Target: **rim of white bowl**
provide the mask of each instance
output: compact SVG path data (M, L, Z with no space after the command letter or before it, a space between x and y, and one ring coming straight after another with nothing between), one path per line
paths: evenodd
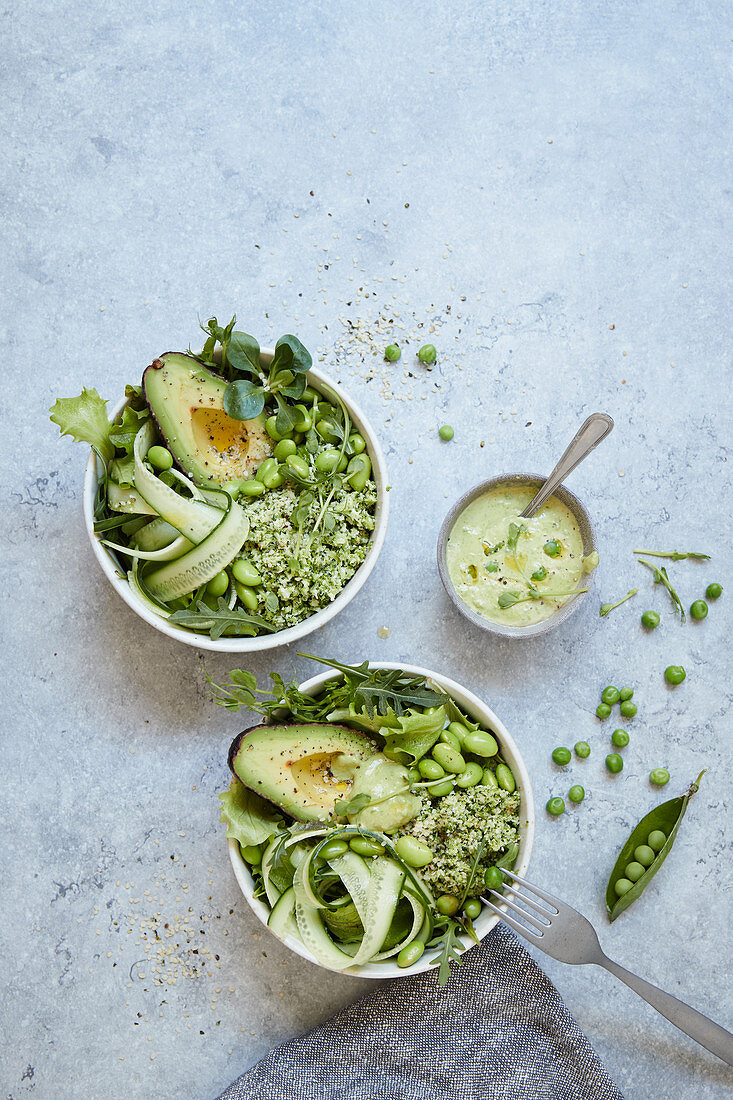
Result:
M410 674L426 676L448 692L473 719L486 725L497 734L502 752L518 781L521 798L520 805L521 833L516 873L524 877L529 866L534 839L535 823L534 799L528 771L513 739L504 725L491 708L471 691L443 674L423 667L396 662L369 662L372 668L401 669ZM230 838L227 842L230 860L237 882L248 904L261 923L266 927L271 908L254 895L255 883L239 851L239 844ZM432 969L429 956L432 952L427 952L417 964L407 969L401 969L393 962L370 963L336 972L348 976L375 979L404 977ZM303 682L299 690L314 696L327 680L343 678L339 671L325 671ZM499 916L484 908L474 924L478 939L482 940L500 920ZM301 957L324 969L329 969L318 962L302 943L289 935L275 938ZM466 937L461 937L467 951L476 945Z
M359 406L343 389L324 372L312 367L308 374L308 384L326 387L338 394L348 411L354 426L364 437L372 464L372 473L377 489L375 524L366 558L332 603L296 625L275 633L244 638L222 638L215 640L170 624L145 606L132 591L113 552L103 546L94 532L94 501L100 473L99 464L94 452L90 452L84 478L83 501L84 521L95 556L112 587L138 616L155 629L175 640L196 648L212 651L234 653L257 652L290 644L314 632L341 611L358 593L374 568L385 539L389 512L389 498L386 462L375 431ZM123 398L112 411L112 419L116 418L128 402ZM261 355L266 361L274 355L274 349L262 348Z

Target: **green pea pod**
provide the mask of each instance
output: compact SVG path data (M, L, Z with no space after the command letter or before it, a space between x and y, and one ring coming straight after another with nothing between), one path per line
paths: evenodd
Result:
M691 785L685 794L661 804L648 813L636 826L625 843L616 861L607 885L606 896L607 910L611 923L640 896L653 876L658 871L672 847L692 794L697 792L700 782L705 772L704 770ZM614 888L616 881L624 876L625 868L634 858L634 851L639 845L646 844L649 834L655 830L661 830L668 838L654 861L626 894L617 897Z

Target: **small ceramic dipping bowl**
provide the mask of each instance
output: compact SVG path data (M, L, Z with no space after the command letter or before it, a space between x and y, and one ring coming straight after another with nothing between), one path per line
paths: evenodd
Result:
M446 592L460 613L477 627L486 632L509 638L529 638L544 634L560 625L576 610L587 593L580 592L567 600L556 612L541 622L524 626L514 626L489 621L467 605L458 593L449 575L447 563L447 544L451 532L462 511L479 496L501 485L527 486L536 492L547 478L540 475L521 473L498 475L476 486L463 495L451 508L442 525L438 539L437 554L438 570ZM583 543L583 553L586 557L597 550L595 536L590 517L584 505L572 492L561 486L552 495L570 510L578 523ZM592 584L595 569L586 575L588 587Z

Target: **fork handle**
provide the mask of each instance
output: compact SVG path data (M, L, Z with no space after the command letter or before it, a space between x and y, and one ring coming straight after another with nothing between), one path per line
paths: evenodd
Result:
M602 959L595 960L623 982L677 1027L729 1065L733 1065L733 1034L684 1002L625 969L603 954Z

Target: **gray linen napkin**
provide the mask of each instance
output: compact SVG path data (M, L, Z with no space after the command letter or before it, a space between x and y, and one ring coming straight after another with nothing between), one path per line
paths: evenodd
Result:
M284 1043L234 1082L218 1100L521 1100L624 1100L552 984L506 927L500 924L468 955L441 991L434 970L385 984L301 1038Z

